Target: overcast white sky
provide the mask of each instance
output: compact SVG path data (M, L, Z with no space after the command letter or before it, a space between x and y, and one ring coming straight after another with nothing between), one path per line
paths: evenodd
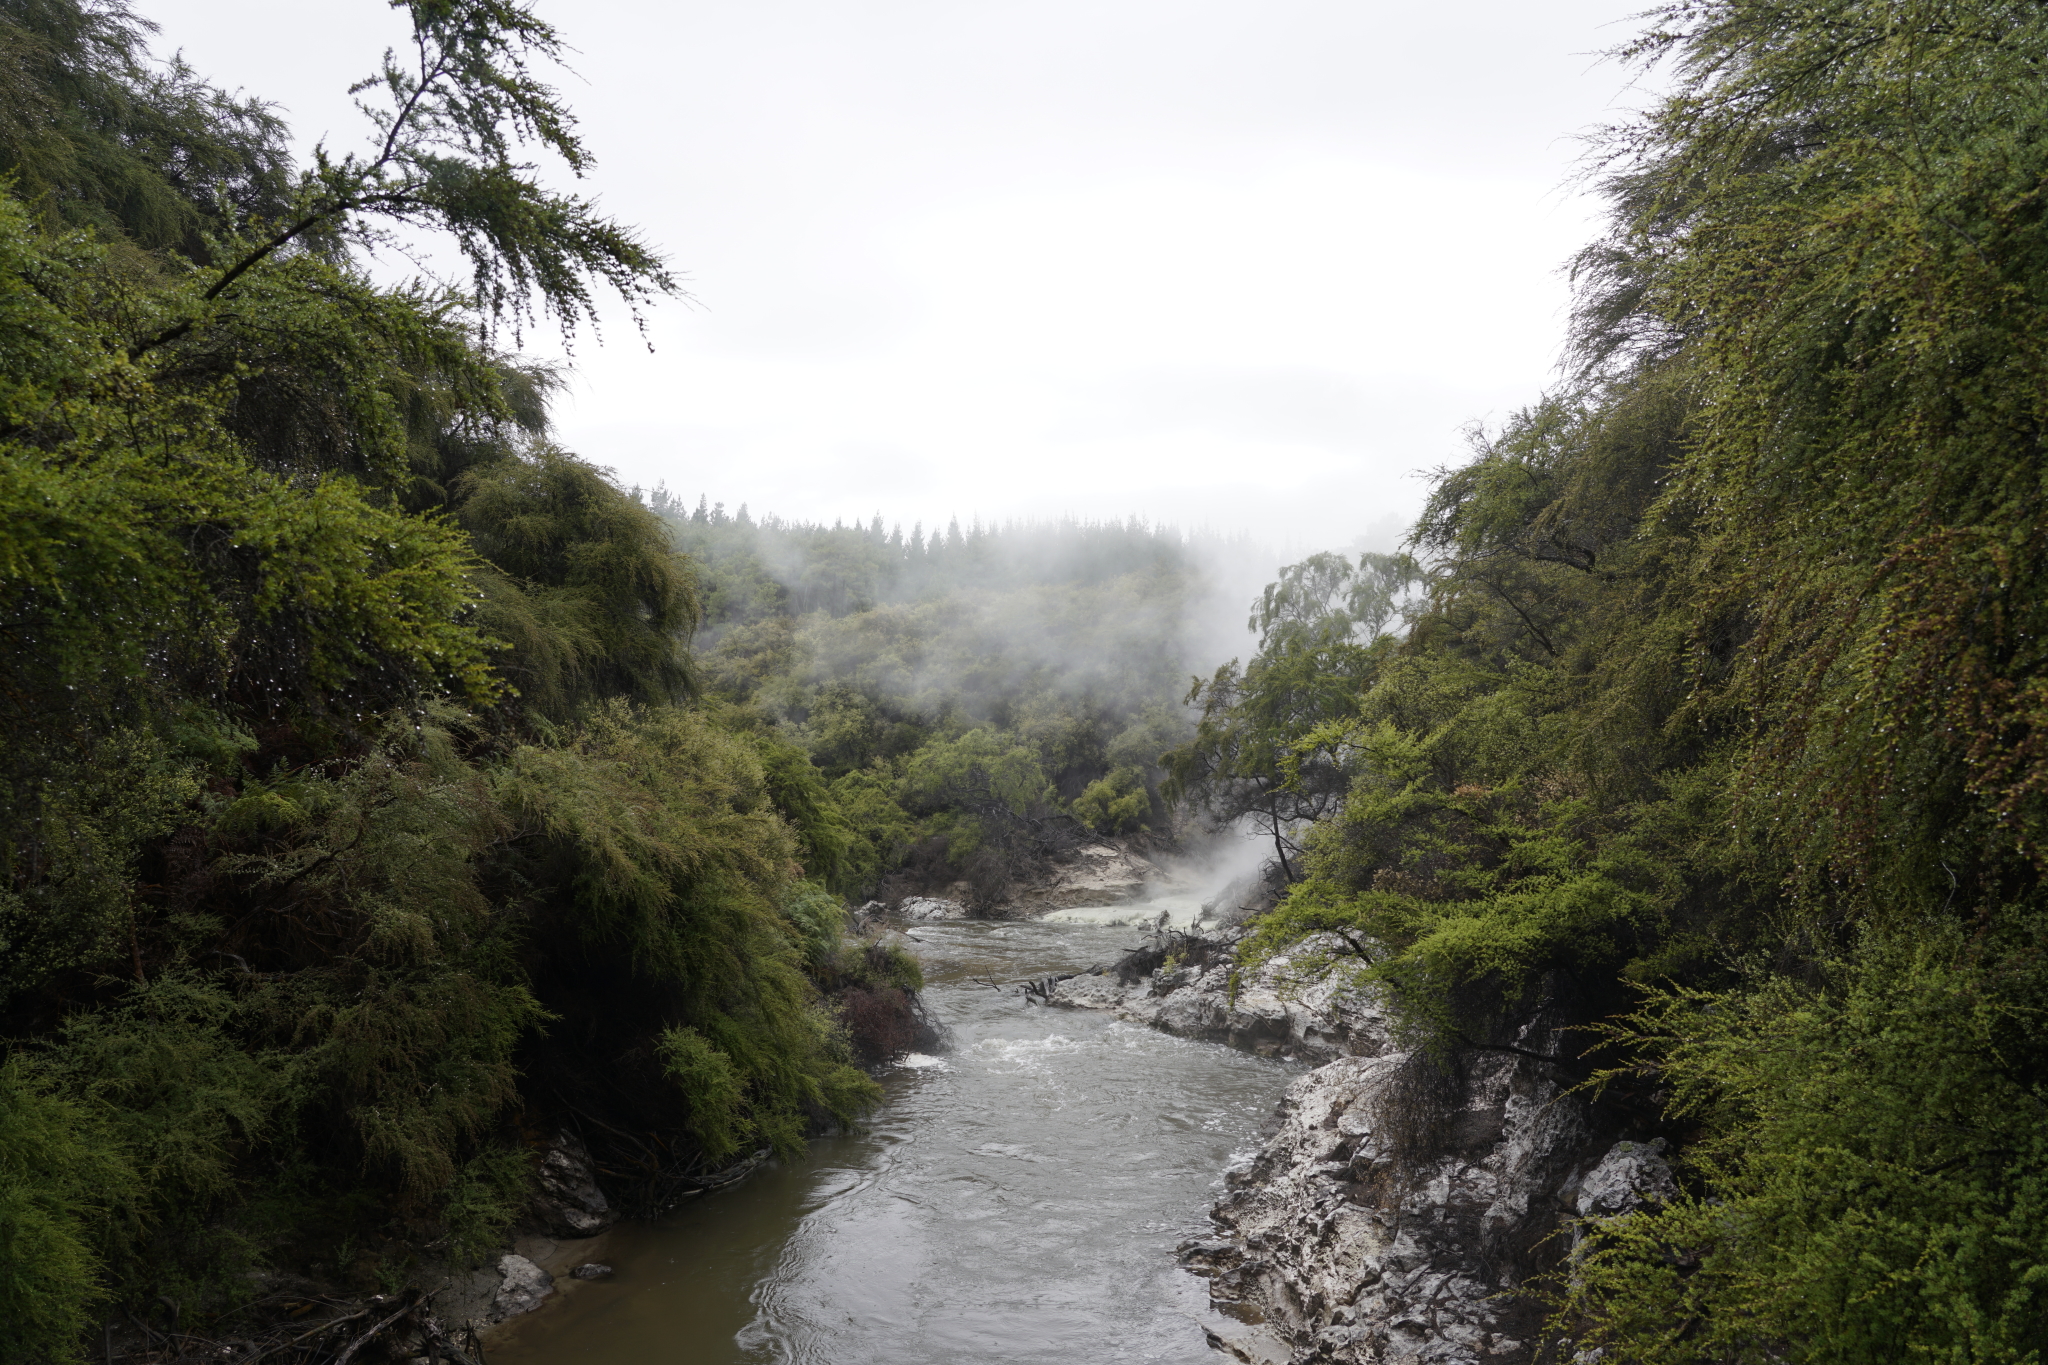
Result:
M558 414L565 444L632 481L791 517L944 521L1076 513L1242 530L1286 550L1390 540L1424 492L1416 472L1460 457L1466 423L1495 422L1552 383L1567 294L1558 267L1592 232L1592 205L1568 192L1578 135L1617 112L1625 74L1594 56L1629 35L1632 5L1611 0L1477 0L1460 6L1347 0L537 0L580 53L562 85L600 162L584 188L670 253L697 302L663 304L650 319L651 355L620 318L576 348L574 392ZM279 102L303 144L354 145L361 132L344 92L406 30L378 0L138 0L172 47L213 79Z

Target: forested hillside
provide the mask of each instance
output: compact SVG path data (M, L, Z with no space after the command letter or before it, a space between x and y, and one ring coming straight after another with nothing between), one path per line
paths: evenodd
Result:
M583 323L603 287L643 304L674 289L658 254L586 201L544 190L521 159L537 151L588 169L570 114L532 72L561 49L545 22L498 0L424 0L410 7L417 38L366 88L366 149L292 165L271 113L148 58L140 19L79 0L8 0L0 25L0 765L0 1360L70 1360L110 1317L121 1332L208 1329L282 1268L364 1291L401 1285L423 1257L458 1261L491 1249L527 1197L534 1138L561 1121L638 1134L647 1178L712 1168L761 1146L793 1150L817 1121L853 1116L877 1093L821 988L885 994L916 984L908 960L843 940L827 849L838 826L807 761L750 719L695 702L686 638L702 611L695 577L658 517L547 436L550 377L501 348L523 325ZM452 240L475 269L466 289L375 283L360 254L400 225Z
M797 745L824 777L847 824L842 844L825 856L835 887L894 897L964 881L978 907L999 907L1010 887L1089 834L1168 834L1160 757L1190 733L1183 703L1191 670L1232 641L1215 626L1241 620L1240 600L1265 567L1250 544L1123 522L951 527L926 539L921 527L795 525L671 501L659 492L650 500L696 568L705 611L696 656L704 691Z
M1243 676L1221 676L1200 738L1176 762L1196 793L1218 794L1209 772L1247 738L1288 794L1310 818L1299 880L1257 941L1269 952L1314 930L1337 930L1446 1071L1474 1047L1513 1047L1515 1021L1542 1007L1579 1023L1580 1076L1680 1144L1683 1198L1615 1225L1582 1249L1555 1288L1561 1358L1651 1361L2038 1361L2048 1343L2048 984L2042 875L2048 855L2048 579L2048 329L2043 187L2048 184L2048 18L2030 4L1721 1L1660 7L1628 55L1671 91L1601 140L1595 177L1612 207L1608 233L1577 258L1572 381L1479 442L1471 461L1440 476L1410 545L1428 573L1405 634L1344 653L1345 685L1308 699L1298 684L1299 633L1273 636Z

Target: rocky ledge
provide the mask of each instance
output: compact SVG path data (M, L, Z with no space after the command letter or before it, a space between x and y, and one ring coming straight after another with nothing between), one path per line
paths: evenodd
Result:
M1047 999L1050 1004L1111 1011L1119 1018L1156 1027L1177 1035L1216 1041L1257 1053L1315 1062L1356 1055L1376 1056L1391 1047L1387 1016L1376 1000L1352 987L1353 972L1340 963L1320 970L1305 970L1302 963L1327 946L1311 940L1293 955L1276 956L1233 982L1238 946L1250 931L1239 926L1212 937L1174 935L1101 973L1072 976L1052 984Z
M1180 889L1170 873L1123 842L1111 840L1081 845L1040 883L1014 888L1002 912L1014 916L1026 916L1083 906L1115 905L1169 889Z
M1341 965L1314 973L1278 957L1231 985L1238 933L1190 942L1148 975L1106 973L1066 979L1050 987L1047 1003L1103 1009L1168 1031L1322 1063L1290 1085L1262 1144L1226 1172L1226 1192L1211 1211L1217 1235L1183 1244L1181 1262L1210 1281L1211 1300L1229 1322L1211 1330L1212 1345L1254 1365L1504 1364L1531 1360L1545 1310L1523 1287L1567 1258L1579 1219L1621 1217L1675 1193L1661 1141L1635 1141L1573 1092L1553 1020L1534 1014L1503 1044L1441 1061L1397 1048L1384 1007Z
M1635 1143L1601 1131L1581 1102L1565 1092L1555 1067L1515 1054L1482 1054L1455 1076L1412 1054L1388 1053L1378 1057L1339 1059L1297 1080L1283 1101L1278 1132L1226 1176L1227 1191L1211 1213L1221 1235L1183 1245L1182 1264L1211 1280L1211 1300L1236 1323L1211 1332L1213 1344L1248 1362L1463 1365L1530 1360L1545 1312L1539 1300L1518 1290L1565 1259L1579 1218L1620 1216L1675 1192L1661 1142Z

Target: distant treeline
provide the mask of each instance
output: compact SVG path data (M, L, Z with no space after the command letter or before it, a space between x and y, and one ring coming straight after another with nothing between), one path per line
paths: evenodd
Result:
M777 616L822 612L837 616L888 603L916 601L965 590L1014 590L1031 586L1095 584L1146 572L1175 576L1232 576L1232 588L1260 562L1262 552L1245 536L1187 535L1172 527L1140 521L1053 519L961 527L957 519L927 536L920 522L906 536L900 524L886 524L878 512L868 524L806 524L769 516L754 520L743 506L732 515L703 496L692 510L662 488L645 497L652 509L675 526L679 542L708 573L704 630Z

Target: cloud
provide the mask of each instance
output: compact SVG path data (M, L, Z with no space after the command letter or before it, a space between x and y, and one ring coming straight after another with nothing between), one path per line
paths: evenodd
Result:
M548 13L579 51L564 89L600 162L584 189L672 252L701 306L665 306L650 319L651 356L621 316L607 315L607 346L582 343L561 427L568 444L628 479L807 518L1034 514L1139 515L1335 543L1421 499L1412 471L1458 457L1462 427L1532 400L1552 377L1567 292L1556 268L1590 232L1590 205L1561 191L1579 133L1605 116L1622 78L1586 55L1625 36L1612 3L1479 1L1460 7L1331 0L766 0L742 5L586 0ZM389 13L218 0L154 0L151 13L200 70L285 102L302 133L353 137L344 89L392 38Z

